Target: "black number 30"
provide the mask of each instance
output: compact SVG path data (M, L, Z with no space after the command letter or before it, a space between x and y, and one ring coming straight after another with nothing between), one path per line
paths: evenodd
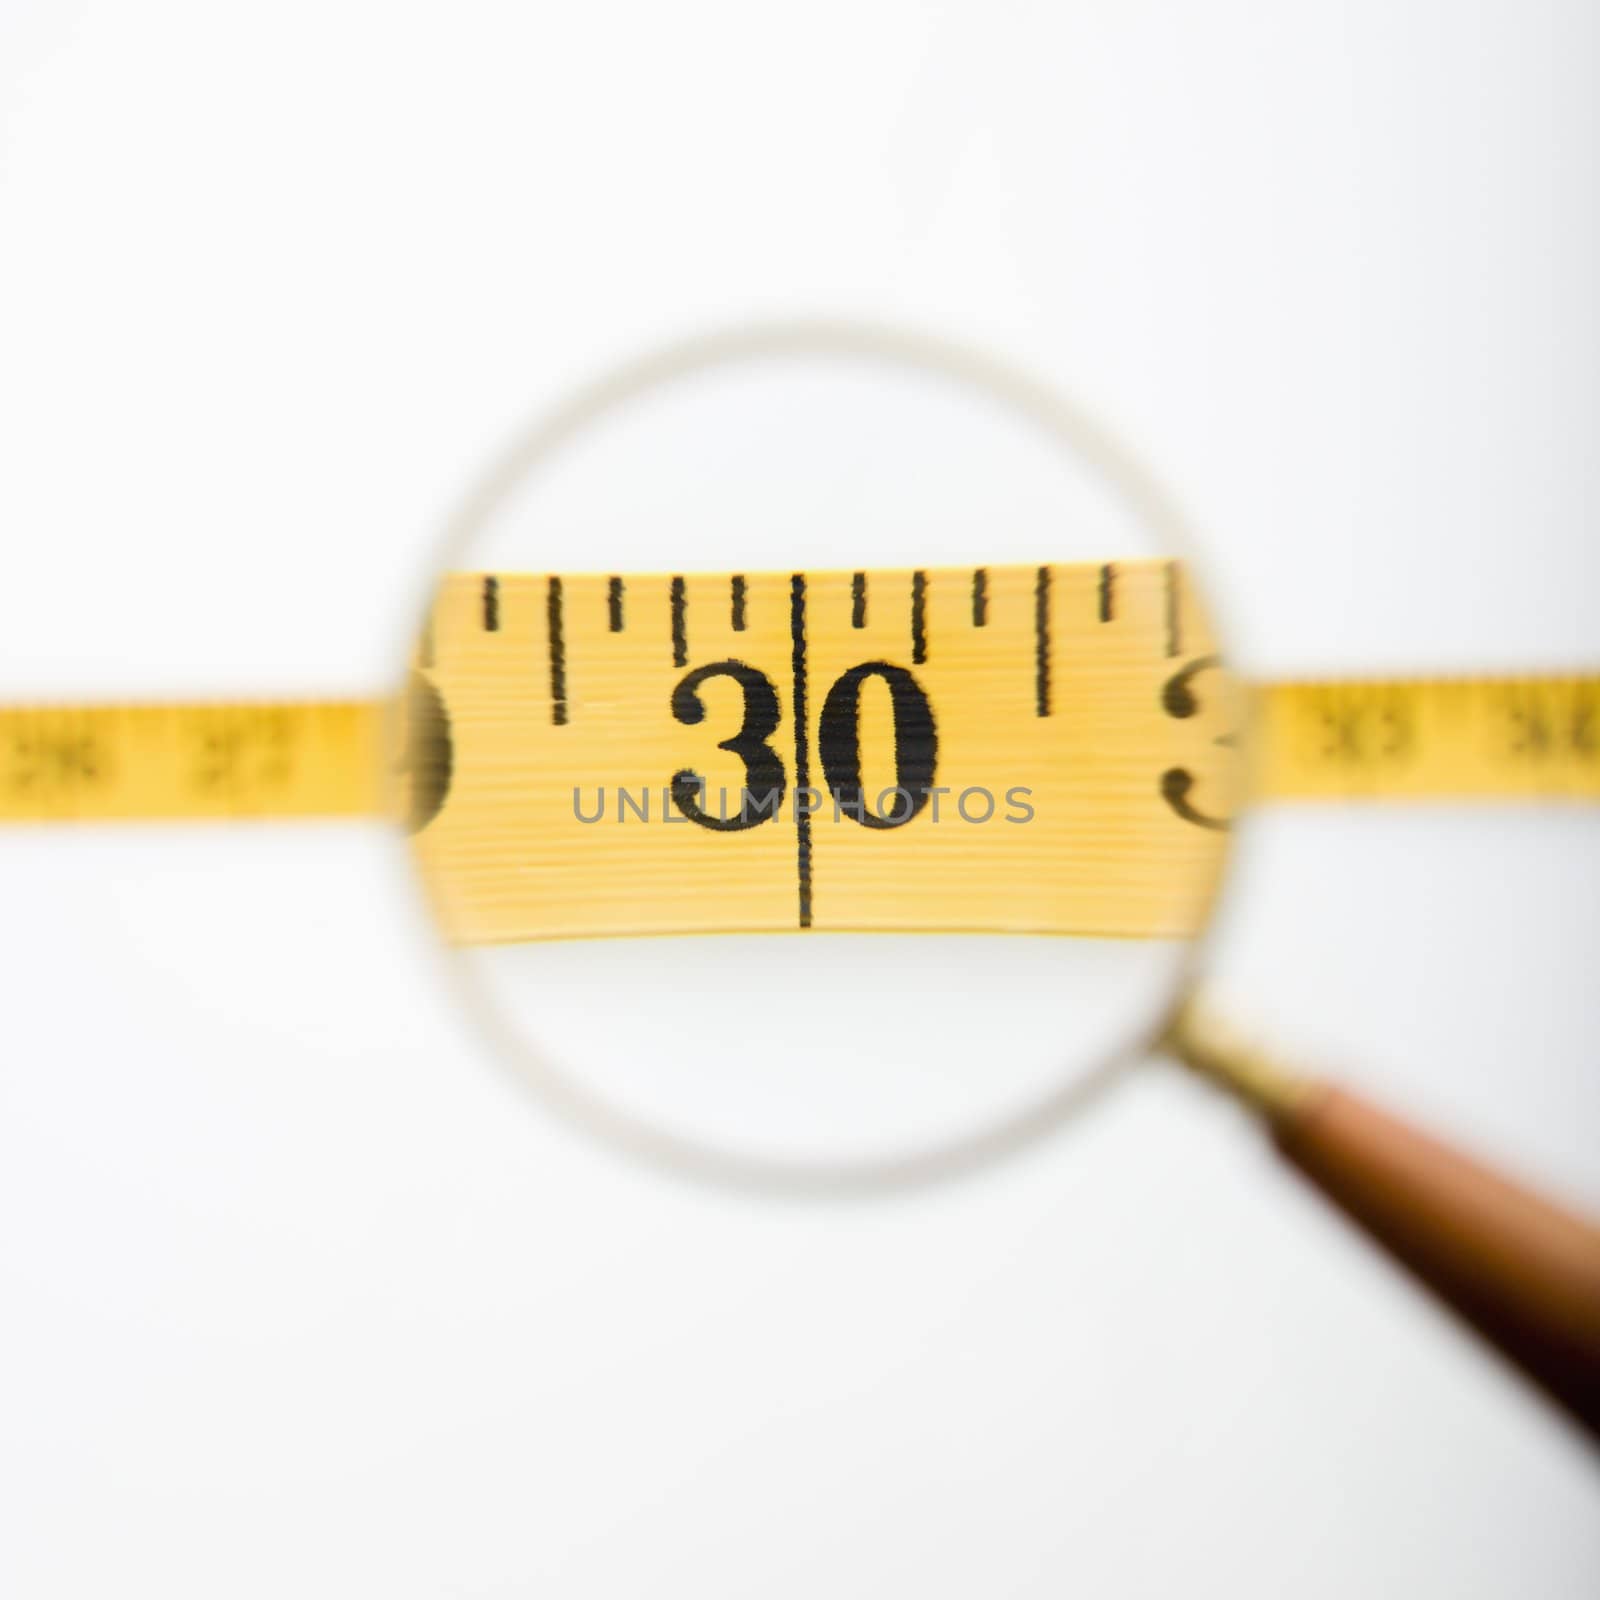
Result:
M937 756L937 735L931 704L909 670L878 660L851 668L832 685L824 702L820 723L819 752L824 776L841 812L869 829L885 829L905 825L927 805L934 778ZM764 674L744 662L728 658L693 670L673 689L671 712L678 722L693 726L703 722L707 711L698 691L707 680L717 677L733 678L744 693L744 716L738 732L717 746L739 757L745 768L742 803L736 817L710 816L701 804L706 785L703 776L686 767L671 778L672 802L686 818L715 831L743 831L777 816L786 785L782 760L767 742L780 723L777 690ZM895 784L891 803L879 813L865 805L860 742L860 700L864 682L876 676L889 688L894 723Z

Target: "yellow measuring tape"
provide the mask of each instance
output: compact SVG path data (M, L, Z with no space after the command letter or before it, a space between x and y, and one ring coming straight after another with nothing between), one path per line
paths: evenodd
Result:
M405 815L448 933L465 943L616 934L773 930L985 930L1137 936L1185 935L1203 918L1229 819L1242 800L1600 799L1600 676L1239 685L1218 662L1203 614L1173 562L891 571L660 576L461 573L444 579L401 708L375 701L0 709L0 822Z

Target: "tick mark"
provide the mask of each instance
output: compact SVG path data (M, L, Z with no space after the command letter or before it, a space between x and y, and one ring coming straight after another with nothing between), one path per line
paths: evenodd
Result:
M1036 714L1042 718L1051 714L1051 698L1050 621L1049 600L1052 573L1049 565L1037 568L1035 588L1035 631L1036 635L1035 668Z
M608 613L609 631L615 633L623 631L624 625L623 603L624 591L623 579L619 576L611 576L608 581Z
M1114 591L1115 569L1112 564L1108 563L1101 566L1099 573L1098 594L1098 610L1099 620L1103 623L1112 621L1114 617Z
M553 575L548 578L547 593L547 631L550 673L550 687L552 706L552 722L559 727L568 723L568 713L563 615L563 596L561 578Z
M982 627L987 624L988 604L988 574L986 568L978 568L973 571L972 592L972 622L974 627Z
M734 631L746 631L746 597L747 593L746 580L743 575L734 575L731 579L731 623Z
M1181 648L1180 625L1180 603L1178 570L1176 562L1167 562L1164 571L1166 645L1166 653L1169 658L1178 656Z
M682 668L687 665L688 653L686 634L686 590L684 578L675 575L671 580L670 593L671 624L674 666Z
M864 628L866 621L867 590L866 585L866 573L857 571L853 574L851 582L852 608L852 627L856 629Z
M807 697L806 585L803 574L794 574L791 579L791 629L794 727L795 731L795 810L797 829L797 864L798 924L803 929L812 925L812 845L809 808L809 743Z
M493 576L485 576L483 583L482 606L484 631L499 632L499 588L498 579Z
M927 658L926 615L927 575L919 569L913 573L911 626L912 634L912 664L924 664Z

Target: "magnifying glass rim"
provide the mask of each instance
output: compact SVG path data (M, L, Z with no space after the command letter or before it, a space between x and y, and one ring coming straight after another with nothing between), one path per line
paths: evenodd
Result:
M1180 512L1157 478L1084 409L1041 381L967 345L882 323L831 319L791 319L732 325L668 344L583 386L528 428L479 483L449 523L429 578L418 629L428 614L440 572L454 571L508 495L538 473L578 434L650 393L709 370L783 358L838 358L914 371L987 395L1020 420L1041 431L1068 456L1088 463L1165 548L1180 557L1209 617L1217 615L1193 574L1195 541ZM676 1174L750 1193L831 1195L901 1190L951 1179L1033 1144L1059 1129L1127 1067L1154 1054L1195 982L1204 940L1226 873L1228 842L1219 843L1223 851L1200 934L1189 942L1151 1026L1108 1054L1096 1067L971 1133L919 1150L881 1158L832 1161L759 1157L667 1130L587 1089L514 1029L471 964L469 949L448 946L447 966L462 1003L501 1057L542 1099L612 1148ZM432 911L434 890L408 850Z

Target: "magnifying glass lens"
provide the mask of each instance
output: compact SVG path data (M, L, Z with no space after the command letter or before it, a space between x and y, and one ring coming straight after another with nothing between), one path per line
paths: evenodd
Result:
M409 681L407 798L415 856L474 1013L524 1074L586 1120L630 1145L716 1174L760 1180L844 1182L937 1172L1030 1134L1073 1105L1118 1062L1142 1051L1174 1002L1222 865L1235 764L1231 695L1179 532L1161 497L1079 416L1032 386L941 348L873 334L779 329L679 350L585 394L533 436L474 499L451 542Z

